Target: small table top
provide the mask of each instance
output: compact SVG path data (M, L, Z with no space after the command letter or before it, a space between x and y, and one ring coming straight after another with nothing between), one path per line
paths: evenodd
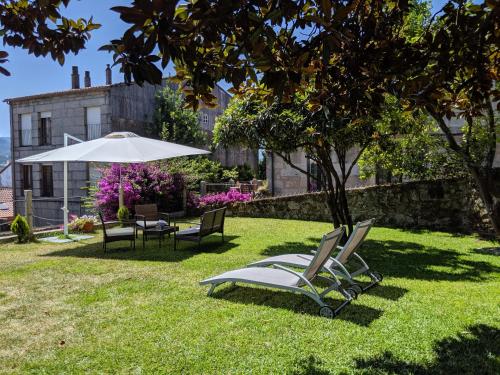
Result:
M170 233L175 232L179 230L179 227L177 226L171 226L167 225L162 227L158 226L150 228L145 229L146 232L163 233Z

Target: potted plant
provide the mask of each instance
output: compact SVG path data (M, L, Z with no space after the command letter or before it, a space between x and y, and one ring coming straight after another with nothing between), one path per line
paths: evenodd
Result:
M96 218L93 216L88 215L84 215L84 216L74 218L69 224L69 229L73 231L80 232L89 233L94 231L95 226L96 222Z

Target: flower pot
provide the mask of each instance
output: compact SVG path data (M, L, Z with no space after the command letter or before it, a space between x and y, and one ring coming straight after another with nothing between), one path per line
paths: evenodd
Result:
M86 222L83 226L82 228L82 232L89 233L94 231L94 224L90 222Z

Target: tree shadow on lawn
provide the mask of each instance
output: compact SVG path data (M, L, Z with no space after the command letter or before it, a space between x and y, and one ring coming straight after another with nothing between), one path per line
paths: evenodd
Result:
M159 248L157 238L147 241L145 249L142 248L142 240L140 237L136 243L136 250L130 249L128 241L119 242L108 244L108 248L106 252L102 249L102 243L87 244L83 246L76 246L73 248L55 251L42 255L48 257L67 257L90 258L105 259L128 260L156 261L163 262L179 262L202 253L222 254L238 246L237 244L230 242L239 236L225 235L225 240L222 244L220 237L207 238L202 241L199 251L196 243L184 242L178 242L177 250L173 251L173 240L166 239Z
M384 241L367 239L361 248L360 253L372 269L380 272L385 276L411 279L430 280L461 281L467 280L476 281L488 279L491 274L500 272L500 268L487 262L464 259L464 255L454 251L430 246L426 246L413 242L388 240ZM282 244L270 246L262 252L263 255L272 256L290 253L310 253L314 246L304 242L287 242ZM319 238L308 238L307 240L319 243Z
M311 299L303 295L281 291L237 285L216 290L211 297L238 303L254 305L261 305L276 308L287 309L296 313L306 314L319 317L319 311L320 307ZM348 321L358 325L368 327L371 323L382 315L383 311L363 305L357 304L349 304L334 318L337 319ZM334 308L338 307L344 300L329 298L325 298L324 301Z
M382 374L470 374L495 375L500 373L500 329L483 324L479 324L467 328L467 332L462 332L456 337L450 337L435 343L436 360L429 364L415 363L399 360L390 352L385 352L381 355L373 358L355 360L356 368L364 373Z

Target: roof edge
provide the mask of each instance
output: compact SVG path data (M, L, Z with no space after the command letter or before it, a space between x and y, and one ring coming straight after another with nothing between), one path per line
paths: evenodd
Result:
M57 91L30 95L4 99L3 102L9 104L14 103L45 98L62 96L79 94L104 91L107 91L116 86L123 85L123 83L117 83L117 84L88 87L76 89L72 89L61 91Z

